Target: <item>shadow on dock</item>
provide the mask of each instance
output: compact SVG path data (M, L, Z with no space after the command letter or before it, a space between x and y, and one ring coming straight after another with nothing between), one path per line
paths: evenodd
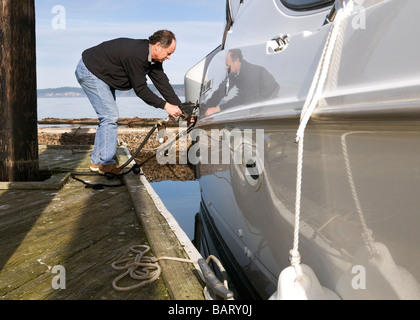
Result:
M201 283L192 264L175 261L163 262L162 275L156 281L134 290L121 291L113 289L112 282L122 273L111 268L113 262L133 256L129 249L134 245L148 244L152 249L149 255L175 255L181 258L187 258L182 245L178 243L175 236L166 236L171 241L171 245L165 244L165 250L156 251L148 236L142 219L148 219L158 212L152 200L138 179L134 179L138 185L111 187L100 189L88 188L70 177L70 172L88 170L90 149L88 144L71 147L76 143L63 133L53 138L44 136L40 133L40 169L52 173L52 177L42 182L14 183L1 183L0 196L0 300L142 300L203 299ZM105 177L97 175L84 177L94 183L114 184ZM176 172L172 169L167 169L177 178L191 176L192 172ZM77 129L72 129L66 134L81 139L81 132ZM120 286L131 286L133 278L119 281ZM43 139L50 139L49 146L41 146ZM87 131L85 139L91 139L92 135ZM188 284L188 288L181 288L182 282ZM64 273L56 272L57 267L61 267ZM163 226L166 232L170 233L169 228ZM155 232L162 232L157 226ZM133 191L136 198L133 204Z

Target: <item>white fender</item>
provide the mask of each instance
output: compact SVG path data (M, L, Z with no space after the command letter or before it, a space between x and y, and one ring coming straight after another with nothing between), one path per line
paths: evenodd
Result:
M322 286L312 269L308 265L300 264L302 271L302 276L298 281L296 278L296 272L294 267L290 266L283 270L279 276L277 292L274 293L270 298L270 300L339 300L340 298L335 292Z

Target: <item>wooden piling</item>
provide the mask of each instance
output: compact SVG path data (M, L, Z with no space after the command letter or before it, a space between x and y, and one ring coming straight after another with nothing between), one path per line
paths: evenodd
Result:
M39 178L38 146L37 139L37 101L36 68L35 23L35 15L34 0L0 0L0 106L0 181L33 181Z

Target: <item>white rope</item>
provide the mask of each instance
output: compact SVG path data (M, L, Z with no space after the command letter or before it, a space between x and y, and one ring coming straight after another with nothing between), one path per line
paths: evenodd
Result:
M220 271L223 277L223 284L227 290L228 288L229 290L227 275L226 271L223 266L219 259L218 259L213 255L209 255L206 260L206 262L208 265L211 259L215 264L216 264Z
M150 247L147 245L137 245L130 247L130 251L137 255L133 258L126 258L112 263L111 265L114 270L123 270L123 272L113 280L112 285L115 290L120 291L127 291L144 286L158 279L161 273L161 268L158 261L163 260L169 260L188 263L197 264L198 260L164 256L157 258L150 256L145 256L146 253L150 251ZM223 284L226 289L229 289L228 285L227 274L221 263L215 256L211 255L205 260L208 265L211 259L216 264L223 276ZM118 282L128 276L133 280L138 281L136 284L124 287L117 284ZM200 272L203 281L206 281L201 273Z
M315 74L301 113L300 122L295 141L298 145L297 174L296 192L295 213L295 222L293 248L290 252L290 263L295 268L296 278L298 281L302 276L302 270L300 264L300 255L298 250L299 240L301 194L302 177L303 157L303 151L304 133L308 122L320 99L323 91L324 86L328 73L336 41L339 35L340 27L343 20L353 9L353 0L343 2L343 7L338 10L334 24L331 29L325 46L323 51Z
M362 236L366 246L371 254L373 254L377 252L374 245L375 240L373 236L372 231L368 228L362 208L360 202L354 182L353 177L347 146L346 139L349 134L354 134L355 132L347 133L341 136L341 142L345 164L347 175L351 190L353 198L354 203L359 217L363 232Z
M158 258L144 255L150 251L150 247L146 245L135 245L129 249L137 255L133 258L127 258L111 263L112 268L116 270L126 270L115 278L112 283L113 288L118 291L127 291L144 286L156 280L161 275L161 268L157 262L161 260L171 260L190 263L195 263L197 262L189 259L162 256ZM134 285L123 287L119 286L117 282L129 275L133 280L139 280L139 282Z

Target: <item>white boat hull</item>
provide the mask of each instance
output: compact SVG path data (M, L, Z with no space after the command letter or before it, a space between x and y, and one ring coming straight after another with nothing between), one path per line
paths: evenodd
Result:
M229 48L240 47L245 58L268 69L280 86L279 96L266 100L241 104L209 116L202 115L195 128L207 133L208 140L201 139L201 149L210 148L208 162L203 159L195 166L202 196L201 218L207 237L218 238L220 243L212 249L223 248L225 257L233 265L243 284L244 297L268 299L277 297L279 274L290 265L289 259L294 239L297 183L301 183L299 250L302 263L310 266L321 284L342 299L420 299L420 214L420 47L410 36L420 28L416 14L420 9L420 1L365 1L366 30L351 27L360 11L347 18L337 41L322 96L305 130L301 181L297 178L298 158L298 145L295 141L300 115L332 24L321 25L330 7L303 14L293 15L276 1L249 1L233 25L223 50L219 49L186 74L186 87L194 88L195 79L202 78L202 88L211 83L212 87L206 92L187 91L186 99L198 97L203 106L225 77L225 56ZM240 147L230 142L230 161L210 161L211 154L222 153L223 143L236 130L243 133L247 130L253 132L253 139L242 139ZM283 51L274 54L267 49L267 37L274 28L288 34L289 44ZM259 168L258 173L248 174L253 166L244 162L234 163L235 150L244 145L253 146L255 165ZM246 27L244 23L259 10L267 12L266 18L277 22L270 26L258 24ZM210 130L226 130L215 144ZM257 133L263 132L263 140L257 141ZM396 46L389 46L398 34Z

